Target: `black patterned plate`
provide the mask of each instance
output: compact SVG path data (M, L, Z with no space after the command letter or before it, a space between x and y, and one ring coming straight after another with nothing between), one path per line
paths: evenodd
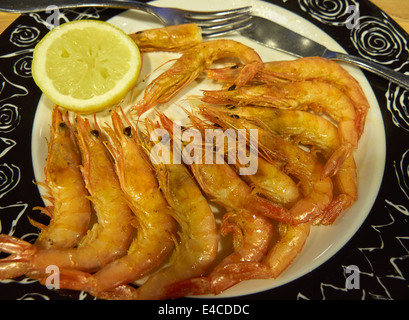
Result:
M352 66L345 66L360 82L372 106L357 154L359 191L359 201L332 227L315 227L304 249L291 266L278 279L246 281L226 291L220 297L238 297L246 299L403 299L409 296L408 280L409 209L409 127L408 92L371 74L364 73ZM96 19L107 20L129 32L160 25L153 18L137 12L89 8L61 11L57 21L51 13L22 15L0 37L0 231L30 241L35 240L38 231L29 223L27 216L39 220L39 214L31 209L43 203L39 191L33 180L39 179L46 155L44 151L49 122L50 104L31 79L31 64L33 48L55 23L83 19ZM161 0L158 4L177 6L200 10L212 10L252 3L257 14L276 21L322 43L335 50L341 50L370 59L399 71L408 73L408 35L389 17L368 1L348 0L248 1L242 0L210 1ZM0 299L79 299L90 298L87 294L69 295L65 292L52 291L27 278L0 281ZM238 36L231 36L255 48L265 60L293 58L261 46ZM352 285L350 276L360 270Z

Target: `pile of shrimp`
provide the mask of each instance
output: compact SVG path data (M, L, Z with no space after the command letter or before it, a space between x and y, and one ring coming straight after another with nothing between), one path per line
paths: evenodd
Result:
M358 196L357 179L354 151L363 132L369 105L357 81L337 63L318 57L304 58L288 61L263 62L256 51L234 40L220 39L203 42L198 27L192 24L143 31L131 36L144 53L159 50L178 51L180 55L176 62L147 86L142 97L127 113L119 105L110 111L110 123L99 124L97 114L93 120L77 113L72 117L58 106L53 109L44 182L37 182L49 192L43 197L50 205L37 208L50 217L50 223L46 225L30 220L41 231L34 244L6 234L0 234L0 251L9 255L0 260L0 280L26 276L47 284L47 266L54 265L59 269L59 288L84 291L100 299L172 299L189 295L219 294L244 280L277 278L293 261L303 248L312 226L331 224L355 202ZM182 149L184 144L174 133L175 123L161 112L155 112L155 118L142 118L144 113L177 97L181 90L202 74L221 84L221 90L203 92L199 106L193 106L191 111L185 110L190 127L200 132L210 128L258 130L258 171L251 175L240 175L241 163L229 162L225 153L215 164L202 161L189 163L177 162L164 163L152 157L152 150L159 144L170 153L181 150L169 147L172 143ZM242 63L210 70L213 62L222 58L238 58ZM154 143L151 138L156 129L166 130L167 136ZM221 239L231 242L229 248L220 251Z

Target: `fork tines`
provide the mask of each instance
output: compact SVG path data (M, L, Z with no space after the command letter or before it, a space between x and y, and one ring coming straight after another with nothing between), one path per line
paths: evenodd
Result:
M252 7L250 6L240 8L222 11L204 12L195 12L193 11L186 13L185 18L189 21L195 23L201 27L203 37L213 37L223 35L234 31L238 31L242 30L251 26L251 17L250 12Z

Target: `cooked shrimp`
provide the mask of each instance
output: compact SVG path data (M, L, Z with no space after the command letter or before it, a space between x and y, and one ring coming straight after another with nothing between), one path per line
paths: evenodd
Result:
M340 90L336 87L326 82L315 80L281 84L273 86L264 85L256 86L244 87L229 91L224 90L220 91L205 91L202 101L215 104L223 104L256 105L268 107L289 108L302 110L309 109L319 113L323 112L337 122L339 135L341 140L341 144L340 148L331 160L325 165L323 175L328 176L334 175L345 159L350 156L358 144L358 133L355 127L355 123L356 115L354 107L349 98Z
M45 186L50 195L43 197L47 200L51 201L52 206L43 208L36 207L51 217L50 223L46 226L40 225L32 220L33 225L40 227L42 229L35 243L36 247L40 249L61 248L71 248L78 244L89 228L91 213L91 205L87 198L88 194L80 169L81 159L78 147L68 117L64 120L61 110L57 107L55 107L52 114L52 122L48 147L48 152L45 169L45 183L38 183Z
M267 216L284 223L295 225L311 221L320 215L331 201L333 196L332 191L333 188L331 178L322 178L322 165L313 155L264 129L243 119L236 119L225 115L215 107L206 106L200 109L200 113L206 118L224 128L249 129L258 129L259 147L266 157L284 163L284 171L298 179L304 196L300 199L288 210L265 212Z
M206 194L214 201L220 204L228 211L223 217L221 229L222 236L228 233L233 233L234 252L224 259L212 272L208 278L210 282L211 293L218 293L225 290L236 283L236 281L230 281L227 277L218 275L218 268L222 268L226 264L241 261L259 261L267 251L272 235L272 224L269 219L257 213L269 210L282 210L282 207L256 195L252 190L227 163L216 164L202 163L191 163L190 167L196 180ZM168 132L172 132L173 124L166 116L160 113L160 119L164 127ZM175 289L171 290L175 295Z
M250 185L255 192L262 195L268 199L281 205L287 208L290 207L300 198L301 194L296 182L282 170L281 165L279 165L274 162L265 160L263 157L258 157L258 165L257 172L252 175L243 175L242 179Z
M231 116L243 118L254 122L271 130L275 133L285 138L289 138L297 144L300 143L305 146L312 147L314 152L322 153L327 160L327 164L325 168L332 168L332 173L329 175L335 175L345 160L348 156L345 146L341 145L337 129L331 122L318 115L308 112L290 109L281 109L258 107L247 107L225 107L220 110Z
M219 107L220 112L227 114L231 117L242 118L253 122L272 131L272 132L290 140L297 144L299 143L303 145L314 149L314 152L322 153L328 159L338 147L340 143L336 126L326 119L316 114L304 111L289 109L280 109L264 107L252 107L254 106L238 107L232 106L230 107Z
M255 262L248 262L232 263L225 266L220 272L234 280L239 281L254 279L260 279L277 278L289 266L302 250L310 232L310 223L307 223L296 226L292 226L280 223L278 227L279 233L279 239L275 242L263 261L254 263Z
M355 123L357 128L358 138L362 135L364 128L366 118L370 105L361 87L355 78L351 75L340 65L334 61L319 57L307 57L298 59L286 61L276 61L265 63L263 68L253 79L257 81L268 84L273 84L285 82L291 82L317 79L329 82L336 86L350 98L356 111ZM206 73L208 77L225 81L232 82L235 76L242 69L239 67L237 68L227 68L210 70Z
M263 216L253 214L246 210L227 211L224 215L221 226L221 233L224 237L230 232L233 237L233 243L234 251L220 262L211 272L208 276L193 278L178 282L168 288L172 298L188 295L219 294L241 281L249 279L250 277L246 279L237 277L237 272L225 270L233 265L254 264L256 267L255 273L260 274L258 269L262 260L268 251L272 239L273 229L271 222Z
M241 179L251 186L252 189L257 193L262 195L268 199L283 206L288 207L295 203L295 201L299 199L300 195L299 189L296 183L293 179L283 172L281 163L273 161L266 161L263 157L258 157L257 162L257 169L255 173L250 175L241 175ZM206 133L205 130L211 128L215 128L211 124L207 124L200 118L190 112L186 111L193 127L201 132L204 137ZM225 112L231 116L237 116L231 108L220 108L220 111ZM232 160L238 172L242 166L237 158ZM228 143L224 146L224 151L228 153L229 149ZM274 110L269 108L268 110Z
M190 48L202 42L201 29L196 24L193 23L189 24L185 24L145 30L130 34L129 35L138 46L141 52L167 51L174 52L180 52Z
M245 64L242 70L233 81L234 86L238 87L247 83L263 66L262 60L259 56L253 49L233 40L225 40L221 39L201 43L187 51L166 71L150 83L146 89L143 98L131 108L139 116L156 105L167 102L181 91L186 86L194 80L207 68L216 60L229 57L236 58L240 58Z
M76 248L62 249L53 249L41 250L19 239L4 235L0 239L0 250L12 254L1 260L2 270L1 279L14 277L24 274L36 278L44 278L46 266L55 265L62 269L75 269L90 272L100 268L110 262L124 255L129 246L133 233L133 228L131 224L132 213L125 199L108 153L103 143L100 130L92 129L88 121L78 116L77 120L78 136L78 141L81 152L83 166L82 171L97 217L97 221L88 232ZM3 267L9 263L9 268Z
M310 222L296 226L292 226L284 224L279 224L279 233L280 237L269 252L263 263L267 265L273 278L277 278L292 262L302 249L309 235L310 229Z
M267 127L284 138L290 138L312 147L314 151L322 152L325 160L330 161L339 148L339 140L336 127L332 123L320 116L302 111L266 108L244 107L225 107L218 110L233 117L238 117L259 123ZM338 216L355 202L357 198L357 186L356 165L352 155L344 161L337 172L333 177L334 193L335 197L315 223L327 224L331 224ZM259 162L259 171L261 167L262 162Z
M358 188L356 166L354 156L350 156L344 163L337 174L333 178L334 184L334 188L337 195L334 199L325 210L321 217L314 223L324 224L325 225L332 224L338 216L348 208L357 200L358 196Z
M223 217L221 229L222 236L232 232L233 240L234 252L222 260L210 274L208 278L211 284L212 293L219 294L237 283L238 279L232 279L229 274L223 272L225 266L232 264L244 262L258 262L264 257L268 250L273 234L273 227L271 222L265 217L242 210L237 210L233 212L227 212Z
M134 239L126 255L111 262L93 275L80 272L61 272L60 281L60 287L66 289L85 290L95 296L103 298L109 298L111 289L124 284L140 279L162 263L174 247L174 239L176 231L176 224L173 218L173 210L168 205L160 190L156 177L150 164L146 158L139 141L136 130L125 116L122 120L122 116L115 110L111 112L112 126L106 128L111 138L112 143L106 143L115 161L115 166L121 186L129 205L134 213L136 220L134 224L137 230L137 235Z
M220 204L229 210L233 210L242 209L265 215L284 215L286 211L284 207L257 195L253 191L240 177L236 171L232 168L223 160L219 163L207 163L205 158L203 161L193 162L190 167L196 180L204 192L215 202ZM173 128L173 122L163 114L159 114L163 126L168 132L172 132Z
M175 218L180 227L179 235L180 241L170 259L168 266L152 274L145 283L140 286L136 291L128 287L127 291L120 287L116 291L117 294L126 294L120 298L133 299L164 299L169 298L169 293L167 287L178 281L192 277L200 276L205 272L216 257L218 245L218 234L215 219L213 214L206 199L193 179L187 169L183 164L166 164L154 161L154 165L158 173L159 183L169 204L173 209L175 214ZM151 122L147 122L148 132L152 132L154 126ZM146 147L149 151L153 144L146 141Z

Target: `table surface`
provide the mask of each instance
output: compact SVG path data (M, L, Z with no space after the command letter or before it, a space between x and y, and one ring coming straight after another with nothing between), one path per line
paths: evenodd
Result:
M398 23L409 33L409 0L372 0L373 3L383 10L389 15ZM4 31L19 15L17 14L12 14L8 13L0 12L0 33Z

